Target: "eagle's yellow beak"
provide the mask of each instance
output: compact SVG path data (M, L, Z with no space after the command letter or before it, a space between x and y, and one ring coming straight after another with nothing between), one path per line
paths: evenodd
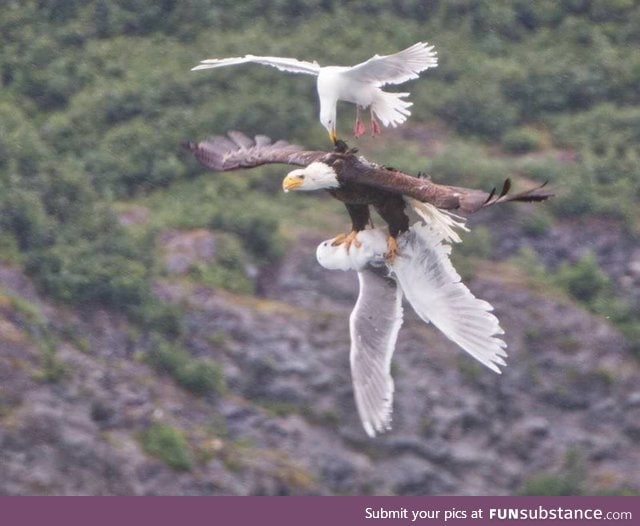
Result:
M338 139L337 136L335 129L333 129L329 131L329 135L331 140L334 145L336 144Z
M282 186L284 192L289 192L290 190L294 190L302 186L304 180L304 176L299 175L295 175L289 174L283 179Z

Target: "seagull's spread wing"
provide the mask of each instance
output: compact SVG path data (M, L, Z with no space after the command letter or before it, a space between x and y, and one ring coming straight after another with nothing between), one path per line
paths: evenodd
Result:
M285 164L305 166L325 156L327 152L317 151L305 151L299 146L280 141L272 143L270 139L263 135L259 135L252 139L237 131L228 132L228 137L218 136L211 137L198 143L190 142L183 143L202 164L216 171L227 171L245 168L251 168L266 164Z
M358 272L360 288L358 299L350 317L350 330L351 342L350 361L356 404L364 429L369 436L375 436L376 432L381 432L390 428L394 386L390 371L391 360L403 318L402 303L402 293L395 280L387 277L385 267L370 267Z
M380 86L387 84L399 84L412 79L418 78L420 72L428 68L437 66L437 53L426 43L420 42L408 48L395 54L384 56L376 55L368 60L352 67L344 72L345 75L363 82L370 82Z
M313 75L318 75L321 66L316 62L308 62L290 58L247 55L243 57L239 57L219 59L209 59L201 61L199 65L192 68L192 71L206 69L250 63L255 63L274 67L281 71Z
M498 320L491 312L494 308L487 302L476 298L462 282L460 277L449 260L450 246L442 243L442 238L427 225L416 224L411 227L410 231L399 238L399 254L391 267L408 301L419 316L426 322L430 321L449 338L482 363L496 372L500 373L499 365L506 365L504 361L506 343L496 336L504 333L499 324Z

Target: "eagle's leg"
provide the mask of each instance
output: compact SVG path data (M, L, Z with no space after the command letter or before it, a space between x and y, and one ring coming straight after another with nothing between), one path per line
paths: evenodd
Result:
M360 118L360 108L356 103L356 116L353 133L356 138L358 138L365 134L366 131L365 126L363 122Z
M384 256L388 263L393 263L399 251L397 242L397 238L400 234L409 230L409 218L405 211L406 204L403 197L398 194L393 196L389 196L380 202L373 204L376 210L389 226L389 236L387 239L387 251Z
M371 119L371 128L372 136L375 136L381 134L381 127L379 123L375 117L373 110L372 109L370 113Z

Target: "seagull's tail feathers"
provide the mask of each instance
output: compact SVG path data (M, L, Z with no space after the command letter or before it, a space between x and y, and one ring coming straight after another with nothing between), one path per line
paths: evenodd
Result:
M394 127L405 122L411 113L408 108L414 104L403 99L403 97L407 97L410 93L393 93L385 92L381 90L377 90L371 106L372 111L385 127L389 126Z

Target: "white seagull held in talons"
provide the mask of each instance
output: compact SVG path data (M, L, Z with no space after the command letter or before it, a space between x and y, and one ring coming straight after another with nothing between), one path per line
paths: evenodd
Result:
M385 126L395 127L405 122L410 113L409 108L413 103L403 100L409 93L392 93L383 91L380 87L390 84L400 84L419 77L419 73L429 68L437 66L437 52L427 43L419 42L408 48L395 54L383 56L376 55L366 61L351 67L337 66L321 67L316 61L310 62L289 58L247 55L241 57L204 60L191 71L250 63L254 63L272 66L281 71L307 74L317 76L317 88L320 104L320 121L327 130L333 143L337 143L336 122L336 108L338 100L354 103L356 107L356 118L354 126L354 136L359 137L365 133L365 127L360 117L360 109L370 108L371 126L372 135L378 135L381 130L379 121Z
M432 323L449 338L481 363L497 373L506 365L506 343L499 337L504 333L490 303L474 297L450 262L451 243L460 240L451 237L451 227L467 230L461 217L443 217L444 213L434 208L436 220L430 224L416 222L398 238L401 253L391 263L384 255L386 248L386 232L379 228L363 230L357 234L359 243L348 250L345 245L336 245L330 239L317 246L316 258L324 268L335 270L357 270L360 285L358 298L351 314L349 324L351 340L350 365L357 410L366 433L371 437L391 428L394 383L391 374L391 363L403 317L403 296L423 321Z

